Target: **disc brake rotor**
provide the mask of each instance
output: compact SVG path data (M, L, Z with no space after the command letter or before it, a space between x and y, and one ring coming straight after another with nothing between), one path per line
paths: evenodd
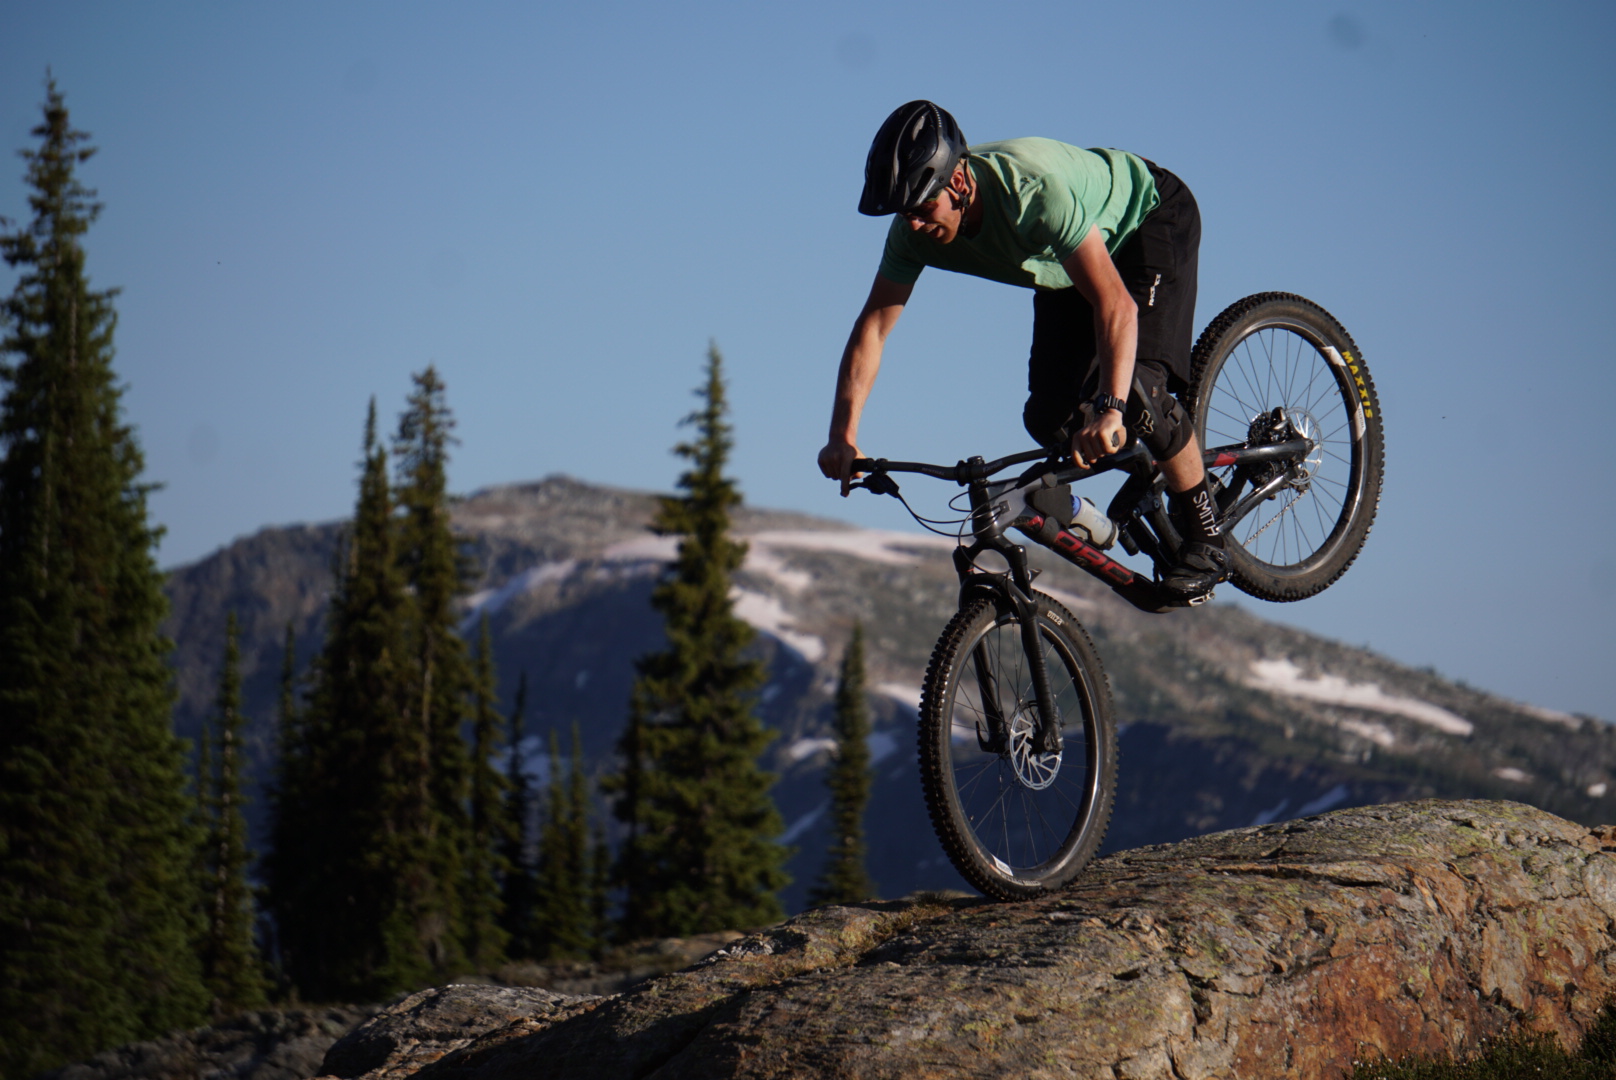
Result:
M1038 726L1031 712L1037 706L1024 703L1010 720L1009 757L1017 778L1027 788L1041 790L1050 786L1059 774L1063 752L1037 754L1032 749Z

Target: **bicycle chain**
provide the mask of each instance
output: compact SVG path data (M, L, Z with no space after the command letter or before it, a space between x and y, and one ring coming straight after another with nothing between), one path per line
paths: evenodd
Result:
M1242 547L1246 547L1254 542L1270 527L1283 516L1289 509L1305 492L1301 490L1295 490L1289 501L1266 523L1254 533L1241 542Z

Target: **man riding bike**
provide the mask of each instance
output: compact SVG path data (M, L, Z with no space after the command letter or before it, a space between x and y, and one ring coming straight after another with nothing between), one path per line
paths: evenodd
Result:
M1228 577L1227 560L1191 419L1174 397L1189 381L1200 228L1199 210L1187 186L1171 173L1135 155L1108 149L1085 150L1049 139L1022 138L967 147L952 115L922 99L901 106L881 125L868 155L859 212L874 216L896 214L874 282L841 358L828 442L817 457L823 474L850 488L859 419L878 372L884 344L926 265L1033 289L1034 321L1024 425L1041 446L1058 447L1081 468L1122 447L1130 431L1150 449L1167 481L1170 508L1185 537L1178 563L1163 576L1162 587L1188 601L1204 595ZM1070 488L1042 488L1030 498L1042 513L1070 522Z

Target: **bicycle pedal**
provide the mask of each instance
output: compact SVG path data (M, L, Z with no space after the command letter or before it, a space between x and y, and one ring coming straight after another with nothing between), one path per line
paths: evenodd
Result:
M1210 602L1213 598L1215 594L1215 590L1209 590L1205 593L1188 599L1187 605L1191 607L1198 606Z

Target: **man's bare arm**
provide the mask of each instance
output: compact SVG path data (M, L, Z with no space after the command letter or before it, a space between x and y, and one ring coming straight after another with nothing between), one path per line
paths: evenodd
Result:
M886 338L896 324L913 290L913 285L896 283L877 274L864 306L855 322L840 363L827 445L819 453L819 466L826 477L841 481L844 497L854 476L850 465L860 454L856 444L857 431L863 408L876 379Z
M1090 303L1095 313L1097 356L1101 372L1100 389L1125 401L1131 391L1138 332L1138 307L1119 276L1099 229L1093 226L1078 248L1063 264L1077 289ZM1119 448L1125 439L1121 412L1109 409L1073 437L1073 459L1080 467Z

